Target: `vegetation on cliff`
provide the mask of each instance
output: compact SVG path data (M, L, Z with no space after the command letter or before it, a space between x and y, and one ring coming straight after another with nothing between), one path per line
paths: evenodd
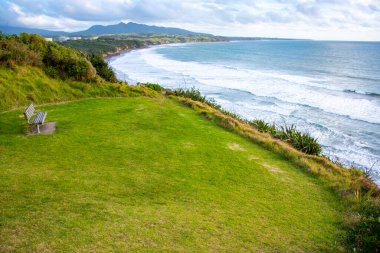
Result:
M30 66L39 67L43 69L47 75L54 78L67 79L71 78L72 79L82 81L87 81L94 80L96 76L96 71L90 62L86 59L78 52L51 42L47 42L40 36L23 33L19 36L10 36L0 35L0 64L4 66L11 67L19 65L24 66Z
M209 42L224 41L224 38L220 37L202 35L194 36L176 35L154 34L145 35L137 34L129 34L127 35L115 35L103 36L98 38L94 40L83 39L79 40L70 40L62 43L62 45L76 49L82 52L99 54L100 53L105 55L118 53L124 50L128 50L145 47L153 45L167 44L172 43L200 42Z

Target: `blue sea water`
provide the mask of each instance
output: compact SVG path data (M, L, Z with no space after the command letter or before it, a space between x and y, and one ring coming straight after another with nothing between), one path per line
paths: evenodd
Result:
M183 87L188 88L195 86L206 96L213 99L227 110L234 112L248 119L260 119L278 124L294 124L301 130L307 132L316 137L323 146L323 153L331 158L347 165L370 167L380 171L380 42L346 42L283 40L260 40L258 41L246 41L207 43L174 44L133 51L110 59L110 64L116 71L119 79L125 79L131 83L142 82L153 82L169 88Z

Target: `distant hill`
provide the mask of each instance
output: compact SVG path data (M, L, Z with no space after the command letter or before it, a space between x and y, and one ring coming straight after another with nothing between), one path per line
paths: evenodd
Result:
M0 31L5 34L19 34L23 32L32 34L36 34L47 37L62 36L68 36L70 33L62 31L52 31L41 29L29 28L21 27L1 26L0 27Z
M91 35L114 34L135 33L152 34L156 33L160 34L181 35L208 35L210 34L198 33L178 28L166 27L152 26L143 24L133 23L134 22L124 23L122 22L118 24L105 26L101 25L95 25L86 30L82 31L74 32L70 33L62 31L53 31L41 29L28 28L20 27L0 26L0 30L5 34L18 34L22 32L38 34L42 36L48 37L61 36L87 36Z
M142 24L135 23L131 22L127 23L120 22L119 24L111 25L106 26L98 25L93 26L86 30L74 33L74 35L88 35L111 34L135 33L151 34L156 33L164 34L179 35L204 35L206 34L199 33L177 28L165 27L153 26Z

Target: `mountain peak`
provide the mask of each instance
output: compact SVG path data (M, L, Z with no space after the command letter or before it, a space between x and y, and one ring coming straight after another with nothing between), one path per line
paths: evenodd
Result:
M210 35L208 34L198 33L178 28L154 26L142 24L131 22L126 23L122 22L117 23L119 24L107 25L93 25L88 29L84 31L72 32L74 33L60 32L62 31L57 32L46 30L25 28L19 27L1 27L0 25L0 30L7 34L18 34L22 32L34 33L39 34L45 36L80 36L99 35L106 34L126 34L130 33L151 34L159 34L182 35Z
M146 25L132 22L125 23L121 22L113 25L104 26L98 27L100 26L91 26L88 30L80 32L76 32L76 34L81 35L90 35L113 34L121 34L134 33L155 34L153 33L161 34L184 35L201 35L201 33L197 33L182 29L178 28L163 27Z

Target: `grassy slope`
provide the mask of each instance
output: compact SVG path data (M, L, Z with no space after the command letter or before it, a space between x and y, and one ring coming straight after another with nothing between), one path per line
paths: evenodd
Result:
M31 99L36 104L52 102L59 102L89 97L102 97L139 96L143 95L148 96L156 96L157 94L151 90L140 87L123 85L121 84L104 82L99 84L67 80L65 81L49 78L41 69L34 67L18 67L13 70L4 67L0 67L0 112L29 104Z
M20 110L0 114L0 251L12 250L23 251L133 251L137 252L178 251L237 251L242 250L271 252L276 251L318 251L324 249L336 251L335 242L342 232L339 228L343 210L339 201L320 181L305 174L277 155L243 138L219 128L192 110L167 99L129 98L125 99L94 99L64 104L43 106L38 109L48 110L48 121L57 121L58 130L56 134L47 136L26 136L22 134L24 123Z

